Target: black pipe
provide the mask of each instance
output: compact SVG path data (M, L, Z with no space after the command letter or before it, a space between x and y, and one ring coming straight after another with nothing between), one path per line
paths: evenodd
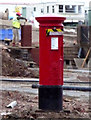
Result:
M85 81L64 81L64 83L68 83L77 84L91 84L91 82L87 81L89 82Z
M2 78L0 78L0 81L4 82L2 81L7 82L39 82L39 80L35 79L37 80L31 79L16 79L18 78L14 79Z
M40 85L38 84L32 84L32 88L39 88Z
M63 90L68 90L81 91L91 91L91 87L83 87L71 86L63 86Z
M1 81L9 82L7 81L12 82L39 82L39 79L34 80L34 79L27 80L25 79L16 79L18 78L14 79L2 78L0 78L0 82ZM89 82L85 81L87 82L81 81L64 81L64 83L68 83L81 84L91 84L91 82L87 81Z
M91 87L83 87L71 86L62 86L63 88L63 90L68 90L81 91L91 91ZM34 84L33 83L32 88L39 88L40 85L38 84Z

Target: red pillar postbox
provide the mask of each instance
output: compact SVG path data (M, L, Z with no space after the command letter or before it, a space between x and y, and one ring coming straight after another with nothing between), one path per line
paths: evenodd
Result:
M63 76L63 27L62 23L65 19L64 17L50 16L46 17L36 17L36 19L39 23L39 49L40 47L39 55L40 53L39 62L39 69L40 67L39 74L40 79L39 82L40 85L39 90L39 109L50 110L62 110L62 94Z

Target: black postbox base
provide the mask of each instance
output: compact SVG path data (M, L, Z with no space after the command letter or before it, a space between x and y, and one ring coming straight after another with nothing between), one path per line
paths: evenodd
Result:
M41 85L43 86L39 86L39 109L45 110L56 111L61 111L62 110L63 98L63 93L62 86L45 86Z

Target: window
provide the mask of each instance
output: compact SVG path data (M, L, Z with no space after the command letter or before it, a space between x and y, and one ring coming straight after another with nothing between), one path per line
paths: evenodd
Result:
M47 13L49 13L49 6L47 6Z
M34 11L36 11L36 7L34 7Z
M26 17L26 7L22 7L22 17Z
M82 13L82 6L80 4L78 7L78 13Z
M66 5L65 8L65 12L70 13L76 13L76 6L74 5Z
M63 5L59 5L59 12L63 12Z
M54 7L53 5L52 7L52 13L54 13L55 12Z
M41 10L41 13L45 12L44 11L43 7Z

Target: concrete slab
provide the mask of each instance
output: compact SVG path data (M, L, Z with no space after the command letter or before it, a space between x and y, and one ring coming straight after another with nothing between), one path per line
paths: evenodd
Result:
M75 64L76 62L76 66L79 70L79 68L83 68L81 67L84 60L83 58L74 58ZM86 66L86 62L84 66L85 68Z
M91 57L88 62L88 67L91 71Z

